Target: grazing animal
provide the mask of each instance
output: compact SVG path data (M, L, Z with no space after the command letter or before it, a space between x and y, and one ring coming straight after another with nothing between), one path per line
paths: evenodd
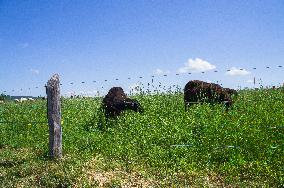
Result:
M184 97L185 109L186 111L188 106L194 103L200 103L204 102L212 104L217 103L224 103L227 110L232 104L232 100L230 94L219 85L214 83L209 83L202 81L196 80L192 80L194 81L190 81L185 85L184 92Z
M20 100L18 99L14 99L15 102L20 102Z
M128 109L132 110L136 112L140 112L140 113L144 111L142 107L137 100L132 99L128 98L121 87L114 87L110 89L108 93L104 98L102 103L105 113L106 118L119 116L121 113L123 111Z
M228 88L224 88L222 89L228 93L228 94L232 96L233 95L237 96L238 94L238 92L234 89Z
M20 99L14 99L14 101L18 103L22 103L26 101L28 101L28 99L26 98L21 97Z
M20 98L20 102L23 102L29 100L26 98L22 98L24 97Z

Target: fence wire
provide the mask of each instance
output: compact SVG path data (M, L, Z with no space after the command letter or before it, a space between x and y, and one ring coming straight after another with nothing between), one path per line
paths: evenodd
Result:
M166 77L170 75L168 74L163 74L161 75L151 75L147 76L129 77L130 76L123 78L103 79L99 80L83 81L72 81L68 83L64 84L60 83L61 86L66 85L72 86L77 85L83 85L87 83L96 83L102 85L105 83L114 81L125 80L131 80L136 79L140 80L144 78L152 78L152 82L153 82L153 78L164 77ZM29 91L32 89L45 89L45 85L41 85L43 86L37 86L25 88L15 89L7 90L3 90L2 93L5 94L17 92ZM278 69L282 69L284 66L284 65L278 65L273 67L271 66L267 66L256 68L258 67L252 67L247 69L243 68L236 69L238 70L243 71L250 70L254 70L252 71L263 68L267 69L274 69L272 68ZM211 72L216 73L223 72L225 71L217 70L213 70L211 71L204 71L198 72L197 73L201 74L205 74ZM190 75L194 73L195 74L196 72L189 72L185 73L179 73L171 74L176 76L185 75ZM233 70L231 69L226 69L225 72L229 72Z

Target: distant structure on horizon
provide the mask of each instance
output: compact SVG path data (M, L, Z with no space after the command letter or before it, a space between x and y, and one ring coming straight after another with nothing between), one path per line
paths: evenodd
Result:
M29 98L36 99L39 97L27 96L10 96L11 101L12 100L17 99L21 100L19 99L23 98L27 98L28 99Z

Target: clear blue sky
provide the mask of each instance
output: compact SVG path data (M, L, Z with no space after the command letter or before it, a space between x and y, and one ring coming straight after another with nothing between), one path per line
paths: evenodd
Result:
M125 0L103 1L37 0L0 0L0 93L4 91L11 95L44 95L45 91L43 87L53 73L59 73L62 85L62 94L83 92L91 94L98 90L107 90L112 86L123 86L124 90L129 90L129 86L134 86L139 81L145 85L151 81L151 75L155 75L154 84L160 82L164 85L178 84L182 87L188 80L197 79L221 83L227 87L253 87L252 81L254 77L264 85L276 85L284 82L284 0L248 1L219 1L179 0L173 1L159 0L151 1ZM229 73L225 74L227 69L235 70ZM168 73L167 77L161 76Z

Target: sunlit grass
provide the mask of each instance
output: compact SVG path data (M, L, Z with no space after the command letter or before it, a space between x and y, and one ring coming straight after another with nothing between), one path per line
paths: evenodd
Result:
M145 110L143 114L127 111L117 119L111 120L106 124L100 105L101 99L62 99L63 151L64 158L60 161L50 161L47 156L48 150L48 127L46 117L46 106L45 101L21 104L9 103L0 105L0 122L9 122L0 124L1 128L0 161L0 187L29 186L107 186L129 185L129 179L133 179L145 186L169 187L200 186L284 186L284 97L283 90L269 90L263 89L258 91L249 90L241 92L235 100L233 107L227 113L222 105L194 105L184 112L183 95L179 93L148 95L143 94L132 96L140 101ZM104 129L97 129L102 123Z

